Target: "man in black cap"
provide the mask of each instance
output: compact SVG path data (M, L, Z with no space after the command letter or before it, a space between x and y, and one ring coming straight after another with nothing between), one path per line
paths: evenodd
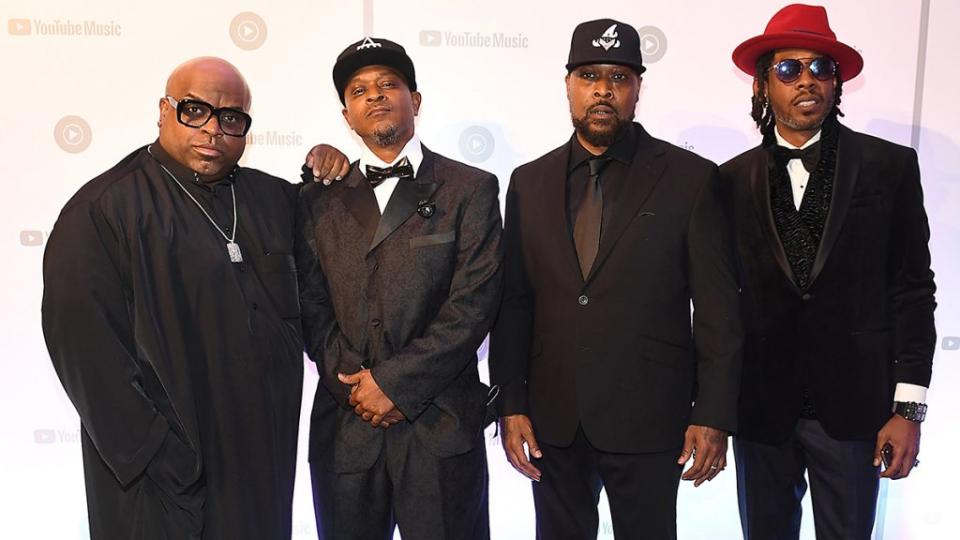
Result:
M513 466L532 479L540 538L595 538L598 526L597 504L602 486L607 491L616 538L676 538L676 494L683 465L693 458L693 466L682 476L698 485L715 477L725 467L726 438L735 426L741 340L736 283L728 224L721 209L717 166L689 152L650 136L639 123L632 123L643 71L638 33L627 24L607 19L583 23L573 32L566 86L575 133L567 143L513 172L506 205L504 299L493 331L490 361L492 382L501 386L497 403L504 449ZM691 329L690 301L695 307Z
M344 105L343 116L364 143L363 155L342 180L330 186L312 184L302 190L298 214L297 260L306 347L321 373L311 420L310 457L320 538L351 539L390 539L396 525L405 539L489 538L486 457L483 438L489 389L479 381L476 351L492 325L501 289L501 227L497 177L431 152L415 136L415 119L421 103L412 62L401 46L388 40L368 37L344 49L332 71L336 89Z
M836 39L823 6L789 5L773 16L763 34L743 42L733 53L734 64L754 78L752 114L763 136L762 144L729 161L720 169L730 192L742 275L742 316L746 337L738 431L734 441L742 528L746 538L799 538L802 500L810 481L817 539L869 539L873 528L880 477L905 478L915 466L935 343L935 289L928 248L929 235L915 150L846 129L838 120L843 83L859 75L864 63L858 51Z

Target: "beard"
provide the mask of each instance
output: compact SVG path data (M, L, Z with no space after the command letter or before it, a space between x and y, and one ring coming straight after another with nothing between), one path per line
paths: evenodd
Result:
M783 125L795 131L814 131L820 129L822 125L833 109L833 101L832 97L823 97L825 105L823 114L813 117L808 117L790 114L789 107L786 111L771 105L774 117L778 125Z
M621 134L632 122L634 118L634 112L626 118L615 115L602 119L590 118L590 110L598 105L605 105L613 109L612 105L605 103L599 103L589 108L581 117L571 117L575 130L583 139L593 146L605 148L610 146L619 138Z
M392 124L382 127L378 127L373 133L373 137L375 142L378 146L385 147L394 145L398 143L401 135L400 130L397 125Z

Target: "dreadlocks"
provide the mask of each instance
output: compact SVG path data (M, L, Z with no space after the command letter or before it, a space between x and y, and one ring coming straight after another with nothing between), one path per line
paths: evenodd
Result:
M775 124L774 113L767 100L767 75L772 63L776 51L770 51L757 58L756 65L755 80L757 84L757 91L751 98L752 109L751 116L757 125L764 138L772 137ZM830 120L843 115L839 108L842 92L842 80L840 76L840 66L837 67L833 106L824 121Z

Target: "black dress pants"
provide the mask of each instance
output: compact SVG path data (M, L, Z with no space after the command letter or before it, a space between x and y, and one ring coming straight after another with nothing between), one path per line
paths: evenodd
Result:
M485 441L481 432L473 449L464 454L450 457L437 457L421 444L409 423L402 422L387 429L383 451L371 469L355 473L335 473L320 460L310 463L319 538L331 540L391 540L397 527L404 540L489 540L488 487Z
M804 471L809 475L816 536L818 540L869 540L873 529L879 485L879 468L873 466L875 441L841 441L831 438L816 420L800 419L790 439L778 446L735 438L733 444L736 462L738 494L741 524L745 540L796 540L800 535L801 503L807 488Z
M601 490L605 488L611 512L613 533L617 539L676 540L676 507L677 493L682 466L676 464L681 448L658 453L626 454L604 452L593 447L580 427L572 444L566 448L541 444L543 458L532 460L542 473L541 482L533 482L538 540L573 540L596 539L599 522L597 507Z

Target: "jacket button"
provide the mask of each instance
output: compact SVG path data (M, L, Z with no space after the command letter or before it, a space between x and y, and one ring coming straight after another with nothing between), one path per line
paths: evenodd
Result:
M809 301L812 297L813 296L809 293L805 293L801 297L803 301Z
M371 321L371 325L375 328L379 327L381 325L381 321L378 319L374 319Z
M578 299L578 303L583 306L587 305L589 301L589 299L587 295L580 295Z

